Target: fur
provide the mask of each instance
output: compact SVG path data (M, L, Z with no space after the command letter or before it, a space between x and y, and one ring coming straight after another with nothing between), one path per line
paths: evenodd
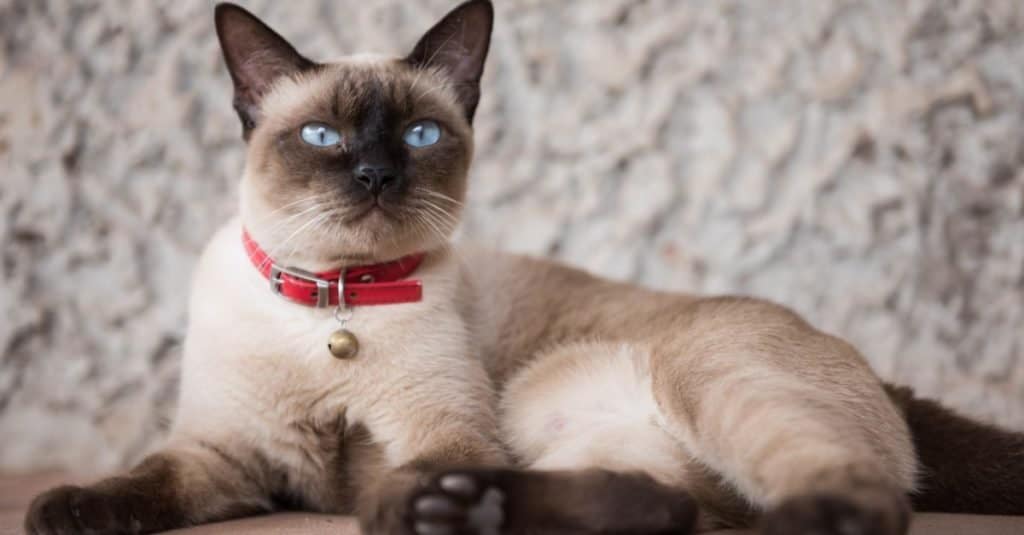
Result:
M210 240L194 276L179 406L168 444L133 470L87 487L61 487L42 494L31 505L25 528L33 534L151 532L285 508L358 515L365 532L419 535L522 533L669 533L758 524L762 534L903 535L908 529L911 500L921 510L1024 514L1024 437L962 418L904 389L884 386L854 347L817 329L785 307L758 299L663 293L601 278L550 262L448 243L465 193L472 152L472 126L493 15L490 1L469 0L436 23L405 59L357 55L322 65L306 59L262 22L235 5L218 6L216 21L248 150L238 214ZM348 326L362 341L357 359L332 359L324 343L337 324L332 311L287 303L269 291L267 281L252 267L239 241L243 227L278 260L311 271L389 260L420 250L429 253L416 275L424 284L422 302L358 309ZM442 125L437 145L412 150L401 142L404 128L426 117ZM325 123L341 133L341 142L331 147L309 147L297 133L309 122ZM387 188L372 191L357 181L357 167L366 163L387 167L392 179Z

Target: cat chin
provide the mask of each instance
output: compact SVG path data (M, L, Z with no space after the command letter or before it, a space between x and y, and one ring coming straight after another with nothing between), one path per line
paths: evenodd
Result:
M293 254L280 257L279 261L290 266L312 271L325 271L347 266L363 265L387 262L415 253L432 251L443 247L447 242L449 236L432 233L428 235L379 213L374 213L362 218L358 223L347 225L335 231L315 231L290 239L288 245L280 245L283 236L262 239L260 229L251 229L250 233L265 250L279 249L294 250Z
M326 255L333 261L356 260L360 263L369 263L390 261L415 253L434 250L445 246L449 241L454 229L421 222L421 215L400 206L385 206L372 206L353 217L346 217L340 231L335 236L323 236L324 241L335 237L340 247L334 250L334 254Z

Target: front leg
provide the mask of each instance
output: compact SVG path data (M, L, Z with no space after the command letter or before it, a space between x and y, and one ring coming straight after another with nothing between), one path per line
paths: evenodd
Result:
M459 467L497 467L506 465L506 455L496 440L468 429L449 428L437 430L435 443L416 454L413 460L397 468L389 468L385 463L364 472L357 504L359 519L364 532L369 534L439 535L447 531L438 531L442 526L435 526L428 514L417 506L417 500L423 496L426 489L432 488L437 474L444 470Z
M376 453L359 459L357 473L349 474L356 486L356 506L363 532L367 534L415 534L416 517L411 505L411 496L431 484L434 476L441 471L454 468L505 467L508 463L507 454L498 437L497 401L487 376L477 360L461 356L470 354L467 347L452 347L445 353L460 356L448 358L433 355L405 360L404 373L391 375L387 391L376 394L376 399L385 400L370 406L350 408L356 425L364 426L371 442L376 445ZM406 368L405 362L414 363Z
M646 474L638 472L618 472L600 469L548 471L509 469L465 469L444 472L436 476L413 495L410 508L411 527L415 535L465 534L470 535L506 535L675 534L692 533L698 508L687 492L661 484Z
M63 486L47 491L34 499L25 520L25 532L34 535L77 533L111 534L148 533L265 512L271 509L269 494L265 487L266 475L261 472L259 465L223 443L197 440L175 446L150 456L127 474L106 479L87 487Z

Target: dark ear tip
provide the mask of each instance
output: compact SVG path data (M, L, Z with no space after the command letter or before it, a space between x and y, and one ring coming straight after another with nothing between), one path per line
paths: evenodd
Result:
M449 15L457 13L468 14L486 19L488 25L493 24L494 12L493 4L491 0L467 0L450 10Z
M219 29L228 17L235 16L241 16L251 18L256 18L253 14L244 8L236 4L229 2L218 2L214 9L214 14L215 26Z
M494 11L492 0L468 0L456 9L469 8L474 8L483 10L483 14L487 17L493 19Z
M214 11L217 18L223 17L233 10L245 10L240 6L230 2L218 2L215 6Z

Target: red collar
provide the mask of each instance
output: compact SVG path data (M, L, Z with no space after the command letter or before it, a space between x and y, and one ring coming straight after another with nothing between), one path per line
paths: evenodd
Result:
M297 268L283 267L275 263L243 228L242 239L244 247L252 263L270 283L271 291L297 303L318 307L333 306L339 304L339 294L343 293L345 306L374 305L414 302L422 300L422 283L418 280L400 280L414 272L423 260L424 253L413 254L391 262L318 273L311 273Z

